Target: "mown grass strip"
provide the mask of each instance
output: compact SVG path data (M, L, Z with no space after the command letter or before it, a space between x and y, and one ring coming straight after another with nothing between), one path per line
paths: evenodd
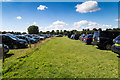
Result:
M66 38L68 37L57 38L58 37L54 38L40 46L38 46L36 50L34 49L31 55L27 56L26 55L20 58L19 60L17 65L12 64L11 71L4 72L4 79L5 78L118 78L118 61L117 54L116 54L111 51L104 50L100 50L95 47L91 45L84 45L86 44L78 40L73 40ZM5 71L6 68L10 68L8 67L7 67L3 70ZM20 61L20 59L21 59L23 60ZM16 61L15 63L17 63Z

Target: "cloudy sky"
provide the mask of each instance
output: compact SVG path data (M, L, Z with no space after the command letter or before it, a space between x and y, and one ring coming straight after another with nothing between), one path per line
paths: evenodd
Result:
M40 31L44 31L59 30L74 30L72 29L80 30L89 28L91 29L96 28L100 28L104 29L109 28L113 28L118 27L118 21L120 21L120 19L118 19L118 2L105 2L89 1L85 1L83 2L3 2L2 5L2 30L11 31L27 31L27 28L31 25L35 25L39 26Z

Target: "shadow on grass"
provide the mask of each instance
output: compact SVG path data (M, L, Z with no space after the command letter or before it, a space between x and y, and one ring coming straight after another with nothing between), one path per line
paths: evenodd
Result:
M96 47L97 49L102 50L111 51L111 49L108 50L103 48Z
M18 48L15 50L22 49L26 49L30 47L24 47L22 48ZM14 48L9 48L12 50L14 50Z
M12 53L10 54L6 54L5 57L6 58L10 57L15 54Z
M90 43L86 43L86 45L93 45Z
M120 58L120 55L116 56L119 58Z

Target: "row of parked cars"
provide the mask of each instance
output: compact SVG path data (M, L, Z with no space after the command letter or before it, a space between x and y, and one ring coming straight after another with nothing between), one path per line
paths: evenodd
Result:
M28 46L28 44L34 44L41 40L45 40L44 39L54 36L51 34L27 34L21 35L7 34L0 34L0 43L1 41L0 46L0 51L2 54L2 46L3 48L2 43L4 43L4 53L10 52L9 51L9 49L14 49L23 48L27 48Z
M104 49L111 50L116 53L120 55L120 32L118 31L98 31L94 32L94 34L68 34L68 38L69 38L73 39L78 40L78 39L88 44L97 45L99 49Z

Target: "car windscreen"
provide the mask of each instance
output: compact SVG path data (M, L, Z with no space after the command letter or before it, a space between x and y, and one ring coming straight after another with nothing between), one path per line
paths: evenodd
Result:
M25 36L29 41L31 38L27 36Z
M14 37L16 36L9 35L9 37L15 40L18 40L20 38Z

